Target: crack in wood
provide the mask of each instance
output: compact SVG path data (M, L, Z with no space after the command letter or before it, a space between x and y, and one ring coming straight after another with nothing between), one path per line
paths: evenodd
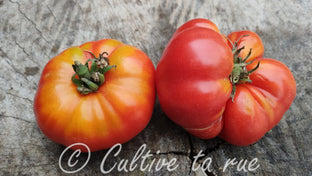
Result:
M28 80L28 79L23 73L19 71L19 69L14 66L11 62L12 59L11 59L8 57L3 60L6 61L9 66L18 74L22 76L27 82ZM9 59L11 60L8 60Z
M34 122L24 119L23 119L19 117L12 116L10 115L0 114L0 117L7 118L12 118L18 120L23 121L27 123L32 123Z
M194 159L195 154L194 151L195 150L193 145L192 138L191 134L187 133L190 147L190 151L188 156L191 161L190 167L189 170L189 175L191 175L192 171L192 166L194 163L195 162Z
M14 97L15 97L26 100L27 101L31 103L32 103L34 102L30 99L26 97L22 97L15 94L9 93L11 92L6 92L6 94L10 95Z
M5 58L9 58L8 57L7 53L3 50L1 49L3 48L0 48L1 56Z
M39 62L38 62L31 57L31 54L28 53L24 47L19 44L19 42L17 42L16 38L15 41L14 39L15 43L23 52L24 53L28 56L27 57L37 65L39 66L40 65Z
M220 147L221 146L226 142L223 141L221 142L216 143L216 145L210 148L206 148L204 152L203 151L204 157L200 157L199 160L203 159L206 155L207 156L213 152L217 151Z
M51 8L47 5L47 8L54 18L54 20L58 23L59 23L56 17Z
M18 10L26 20L30 22L35 28L35 29L39 34L42 39L47 43L50 45L51 45L49 41L44 37L42 33L38 28L36 23L32 20L21 10L20 6L21 6L19 2L15 1L17 2L15 2L11 0L8 0L12 3L17 4L18 8Z
M225 142L223 141L216 143L216 145L212 147L208 148L206 148L203 152L203 156L197 158L197 162L195 162L201 166L202 166L203 159L207 157L207 156L213 152L218 150ZM195 155L195 147L193 145L192 138L190 134L188 134L189 138L189 142L191 147L191 151L189 155L189 157L191 160L192 161L190 167L189 175L191 175L192 169L192 167L195 161L194 157ZM209 172L208 170L204 170L204 173L208 176L215 176L217 175L213 172Z
M16 45L29 57L30 57L30 55L25 49L25 48L20 45L16 40L17 39L14 40Z

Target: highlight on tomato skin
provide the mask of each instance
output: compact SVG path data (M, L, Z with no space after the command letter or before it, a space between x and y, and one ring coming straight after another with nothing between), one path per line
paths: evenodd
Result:
M179 27L173 35L172 38L173 38L181 32L188 29L195 27L200 27L204 28L211 29L219 33L220 33L219 29L218 28L212 21L206 19L200 18L196 18L198 19L194 19L189 21L185 23L180 27Z
M217 136L234 145L243 146L251 145L260 139L279 122L294 100L296 93L296 85L295 80L290 70L282 63L273 59L263 58L264 47L260 37L254 32L245 30L232 32L227 36L221 33L215 24L208 20L204 19L194 19L187 22L177 29L168 43L161 57L156 69L156 83L158 98L161 106L168 118L182 127L191 134L202 139L210 139Z
M48 138L57 143L67 146L76 143L83 143L87 145L91 151L95 151L109 148L117 143L124 143L130 140L143 130L149 122L152 114L155 101L156 92L155 87L155 69L153 64L146 54L134 47L112 39L104 39L97 41L89 42L77 47L73 47L69 48L53 58L47 63L42 73L34 101L34 111L38 125L41 130ZM80 148L83 152L87 152L86 148Z
M156 73L156 83L158 98L161 106L163 110L170 119L191 133L204 139L212 138L218 135L222 128L222 120L220 120L225 107L225 104L232 91L232 87L228 77L231 73L233 66L232 60L233 56L232 52L221 34L207 27L197 26L196 20L194 20L178 29L178 33L172 37L164 51L157 66ZM206 23L212 23L207 20Z

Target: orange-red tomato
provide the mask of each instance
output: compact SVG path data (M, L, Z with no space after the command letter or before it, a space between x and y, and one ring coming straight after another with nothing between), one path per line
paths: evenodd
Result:
M74 143L83 143L87 145L91 151L95 151L108 148L117 143L123 143L130 140L146 127L151 117L155 100L155 89L154 78L155 70L150 58L140 50L112 39L106 39L87 43L77 47L71 47L49 61L43 70L34 101L34 110L37 122L43 133L50 139L55 142L68 146ZM98 90L85 95L80 94L77 90L77 86L71 80L74 73L73 67L74 61L79 61L84 64L89 59L93 58L90 52L94 53L96 56L103 52L107 52L110 65L116 65L115 69L113 68L105 73L105 80L104 84L100 86ZM80 149L86 153L86 149Z
M245 31L236 31L231 33L227 36L229 40L228 39L228 44L232 49L232 45L236 40L237 42L237 48L245 47L242 49L238 56L244 58L247 56L250 51L251 48L252 50L249 58L245 61L248 62L256 58L261 58L263 55L264 51L264 47L260 38L257 34L251 31L243 30Z

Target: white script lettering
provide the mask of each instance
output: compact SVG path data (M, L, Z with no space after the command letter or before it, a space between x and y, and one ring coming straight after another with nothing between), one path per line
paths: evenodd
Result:
M248 160L242 159L239 161L235 160L237 159L235 158L231 159L228 159L225 164L223 170L224 173L226 169L230 166L235 166L236 164L237 171L242 171L246 172L250 171L254 171L261 166L258 163L257 165L258 159L256 158L253 159L248 163ZM246 169L247 162L248 164L248 166Z
M66 173L75 173L83 169L87 164L90 158L91 154L89 147L85 144L81 143L76 143L67 147L61 154L59 158L59 166L62 171ZM75 170L69 171L64 169L61 163L63 157L66 151L71 148L75 146L79 146L80 145L86 148L88 152L88 157L84 164L79 168ZM78 161L78 157L80 156L81 152L81 150L80 149L76 149L71 155L67 163L67 165L71 168L72 168L77 165ZM76 159L76 160L73 164L72 162L74 156Z
M151 172L153 168L157 171L161 170L162 168L166 168L169 172L177 169L179 165L177 163L177 159L173 158L169 161L165 158L161 159L153 158L151 162L147 164L147 160L154 156L149 149L145 153L146 148L146 144L141 145L130 162L128 159L122 159L118 162L115 162L112 167L107 170L104 169L105 165L106 162L109 156L112 155L116 158L119 154L122 148L122 144L116 144L112 147L111 147L104 157L101 163L100 167L101 171L103 174L107 174L111 172L115 169L116 169L120 172L122 171L126 172L133 171L138 167L138 162L140 158L142 160L141 161L139 169L142 171L146 171ZM112 153L115 148L118 150L114 153ZM161 152L157 150L156 155L157 155Z

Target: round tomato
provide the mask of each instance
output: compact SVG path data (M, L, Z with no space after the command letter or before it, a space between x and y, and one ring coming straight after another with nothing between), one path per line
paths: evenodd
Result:
M175 33L165 49L156 70L156 84L160 105L168 117L194 135L200 138L207 139L212 138L218 135L222 138L230 143L243 146L252 144L261 138L264 134L275 126L280 120L293 101L296 93L296 86L295 81L289 69L282 63L272 59L259 59L263 54L263 45L259 36L251 31L240 31L232 33L226 37L210 27L211 26L195 25L197 20L202 24L204 19L196 19L185 24ZM213 23L206 20L206 23ZM227 43L224 38L229 40Z
M130 140L146 127L151 117L155 100L155 82L154 84L155 71L154 67L150 59L143 52L136 48L112 39L106 39L87 43L77 47L71 47L49 61L43 70L34 101L34 111L38 125L44 134L50 139L55 142L68 146L74 143L83 143L87 145L91 151L95 151L108 148L117 143L123 143ZM81 148L82 151L86 152L86 148Z

